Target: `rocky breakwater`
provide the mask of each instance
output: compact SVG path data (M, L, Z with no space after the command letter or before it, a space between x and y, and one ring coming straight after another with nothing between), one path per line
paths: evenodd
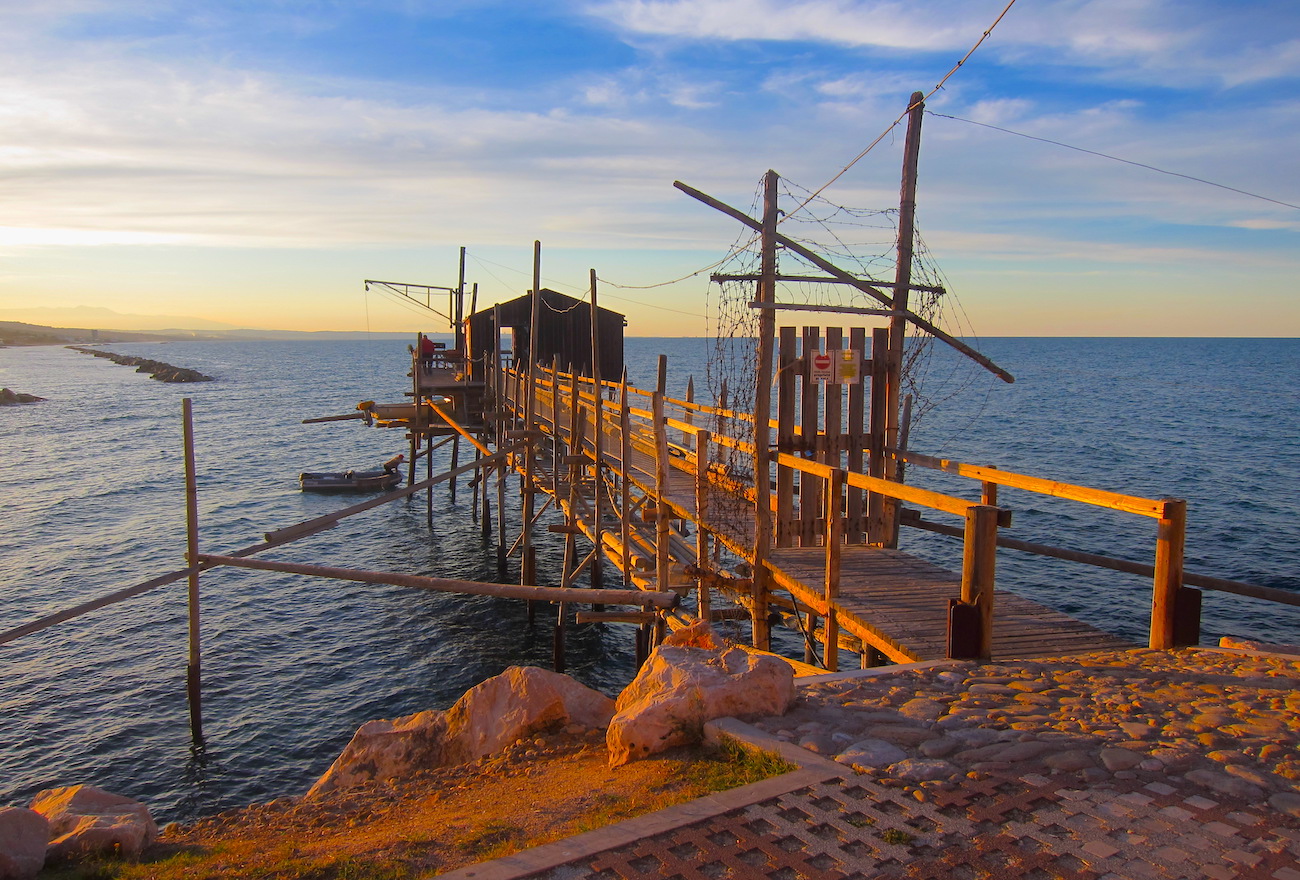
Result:
M0 388L0 406L14 405L39 402L47 399L29 394L15 392L8 388Z
M175 366L162 362L136 356L121 355L108 351L80 346L67 346L67 348L96 357L107 358L117 364L136 367L136 372L148 373L152 379L170 383L184 383L206 381L212 381L212 377L207 376L195 370Z
M928 788L950 789L990 774L1021 777L1069 775L1083 787L1107 785L1114 780L1144 780L1159 785L1177 778L1202 789L1207 796L1269 806L1281 813L1300 818L1300 657L1205 649L1105 652L1071 658L983 664L951 661L848 675L804 686L789 714L756 722L764 731L889 783L914 787L917 799L925 801Z

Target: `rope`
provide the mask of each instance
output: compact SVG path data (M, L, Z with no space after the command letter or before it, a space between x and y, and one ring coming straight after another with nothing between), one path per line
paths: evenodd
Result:
M1091 155L1136 167L1222 189L1285 207L1300 210L1300 205L1294 204L1212 181L1107 154L1057 141L955 116L927 111L929 115L961 122Z
M829 180L810 195L808 199L786 215L797 213L810 201L839 180L846 172L867 155L908 116L916 104L911 104L873 141ZM971 48L918 103L922 104L942 88L945 84L965 63L983 43L1014 5L1017 0L1010 0L1007 5Z

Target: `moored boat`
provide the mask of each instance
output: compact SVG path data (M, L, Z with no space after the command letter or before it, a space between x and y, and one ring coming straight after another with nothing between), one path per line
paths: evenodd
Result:
M301 491L328 492L365 492L386 491L396 487L400 483L402 475L399 467L406 457L402 454L398 454L384 464L383 469L378 471L302 472L299 477Z

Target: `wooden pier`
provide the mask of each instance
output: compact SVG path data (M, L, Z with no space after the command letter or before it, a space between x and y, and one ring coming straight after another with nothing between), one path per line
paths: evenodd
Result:
M816 478L818 510L773 499L772 512L785 508L778 532L792 535L810 517L812 538L795 546L772 546L763 557L768 595L760 595L750 537L756 528L753 480L737 479L710 450L731 449L752 455L752 448L717 429L749 422L733 413L609 382L597 387L590 378L545 368L534 376L532 428L512 427L502 434L528 438L534 461L515 455L511 467L562 513L564 524L554 529L599 547L632 587L693 597L668 614L673 626L715 613L721 601L743 606L760 640L773 611L823 646L819 663L836 669L839 649L859 653L862 663L905 662L953 656L1020 658L1064 655L1133 645L1024 597L993 590L989 538L978 526L1009 523L1008 510L837 469L788 454L774 455L774 467L783 472L774 485L795 484L783 477L797 473L807 496ZM904 500L934 512L956 514L975 524L967 554L975 567L959 574L890 547L868 543L850 515L850 492L857 492L860 510ZM506 423L524 425L530 386L525 372L504 367L493 376ZM1158 510L1162 503L1133 498L1128 505ZM999 471L1004 481L1034 482L1033 478ZM1078 492L1114 502L1109 493L1079 488ZM612 499L597 518L596 498ZM580 572L566 569L564 580L571 586ZM582 589L573 587L574 602L583 602ZM983 595L992 595L991 608L983 609ZM979 640L985 628L992 634L989 643ZM1042 482L1059 494L1063 484Z

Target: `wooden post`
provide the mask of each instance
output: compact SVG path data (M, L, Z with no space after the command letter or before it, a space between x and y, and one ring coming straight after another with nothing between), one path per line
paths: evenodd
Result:
M530 431L534 429L534 421L536 401L537 369L537 338L541 304L540 275L541 241L534 242L533 284L529 336L527 349L528 393L525 417L525 428Z
M760 309L754 422L755 438L754 474L755 484L755 531L752 557L753 573L752 643L756 647L767 651L770 646L770 630L768 622L768 594L770 577L765 563L772 543L772 524L770 470L770 417L775 328L775 309ZM759 282L757 300L761 303L774 303L777 271L776 234L778 215L778 174L770 169L765 176L764 205L761 233L761 278Z
M821 408L821 383L812 379L812 361L814 356L819 353L821 345L821 328L803 327L802 332L802 357L803 361L801 410L800 419L800 457L812 460L817 460L818 443L821 433L819 429L819 415ZM821 515L821 479L802 470L799 476L800 546L808 547L817 546L817 522Z
M684 409L683 420L689 427L682 432L682 444L688 447L694 438L694 411L690 405ZM694 404L695 398L693 374L688 377L685 395L685 402L688 404Z
M889 330L885 445L894 449L898 447L901 394L902 366L907 320L903 313L907 310L911 281L914 243L914 228L921 127L924 110L924 94L915 91L910 98L908 126L904 148L904 159L901 184L896 269L893 297L894 316L890 319ZM898 504L887 504L885 510L885 535L890 536L890 546L896 546ZM885 461L886 477L898 480L897 461L891 458Z
M630 474L631 468L630 407L627 372L625 367L621 378L620 391L619 425L620 431L620 479L622 567L624 587L632 586L631 527L631 489Z
M452 438L451 469L453 470L459 466L459 456L460 436L457 435ZM451 503L455 505L456 497L456 490L457 482L454 476L449 482L449 498ZM429 441L432 442L432 436Z
M777 383L777 427L776 448L780 453L795 453L796 372L798 363L796 331L794 327L781 327L779 333ZM774 543L779 547L793 546L794 530L793 504L794 484L794 469L778 463L776 469L777 500Z
M993 618L998 508L986 505L975 505L968 509L964 534L961 598L962 603L976 605L979 613L979 658L987 659L991 658Z
M418 431L416 441L417 447L422 443L420 437L424 436L423 444L425 448L423 453L426 465L426 479L433 477L433 466L432 453L434 448L432 434L425 436L423 431ZM426 516L427 526L432 530L433 522L433 489L431 485L426 492ZM417 406L417 421L423 421L423 414L424 408L418 395L415 399Z
M863 366L865 355L865 328L850 328L849 347L858 353L859 381L849 387L848 397L847 456L847 467L850 472L863 473L863 434L865 422L865 388L870 380ZM865 539L865 512L863 491L859 488L850 486L847 491L846 510L846 543L862 543Z
M187 674L187 690L192 738L199 745L203 745L201 691L199 558L197 490L191 399L185 397L182 402L187 534L186 562L189 567L188 584L188 630L189 644Z
M839 592L842 544L844 525L842 498L846 481L846 475L843 469L836 467L831 473L825 489L825 558L824 629L823 654L825 669L833 672L838 670L838 620L835 605Z
M1178 595L1182 585L1187 506L1184 499L1165 499L1165 510L1158 522L1153 596L1149 643L1151 649L1170 649L1176 644L1175 614Z
M592 587L599 587L602 583L604 498L604 392L602 380L600 356L600 340L597 298L597 276L594 268L589 270L591 295L591 374L594 401L593 472L593 541L597 551L592 567L591 575Z
M708 510L709 492L709 465L711 434L707 429L697 429L695 443L696 455L695 493L696 509L696 542L697 564L701 570L710 570L709 559L709 534L705 524ZM711 602L710 591L707 580L700 580L697 593L697 617L707 622L711 620Z
M884 449L886 442L888 363L888 328L875 328L872 334L872 363L870 397L868 475L884 479L886 475L886 458ZM867 528L868 542L873 545L884 546L888 544L885 508L892 502L877 492L870 492L867 501Z
M667 428L665 416L666 372L667 357L661 354L659 358L659 372L657 389L652 398L655 478L656 570L657 589L662 592L669 589L671 567L670 544L670 512L666 500L670 464L669 459Z

